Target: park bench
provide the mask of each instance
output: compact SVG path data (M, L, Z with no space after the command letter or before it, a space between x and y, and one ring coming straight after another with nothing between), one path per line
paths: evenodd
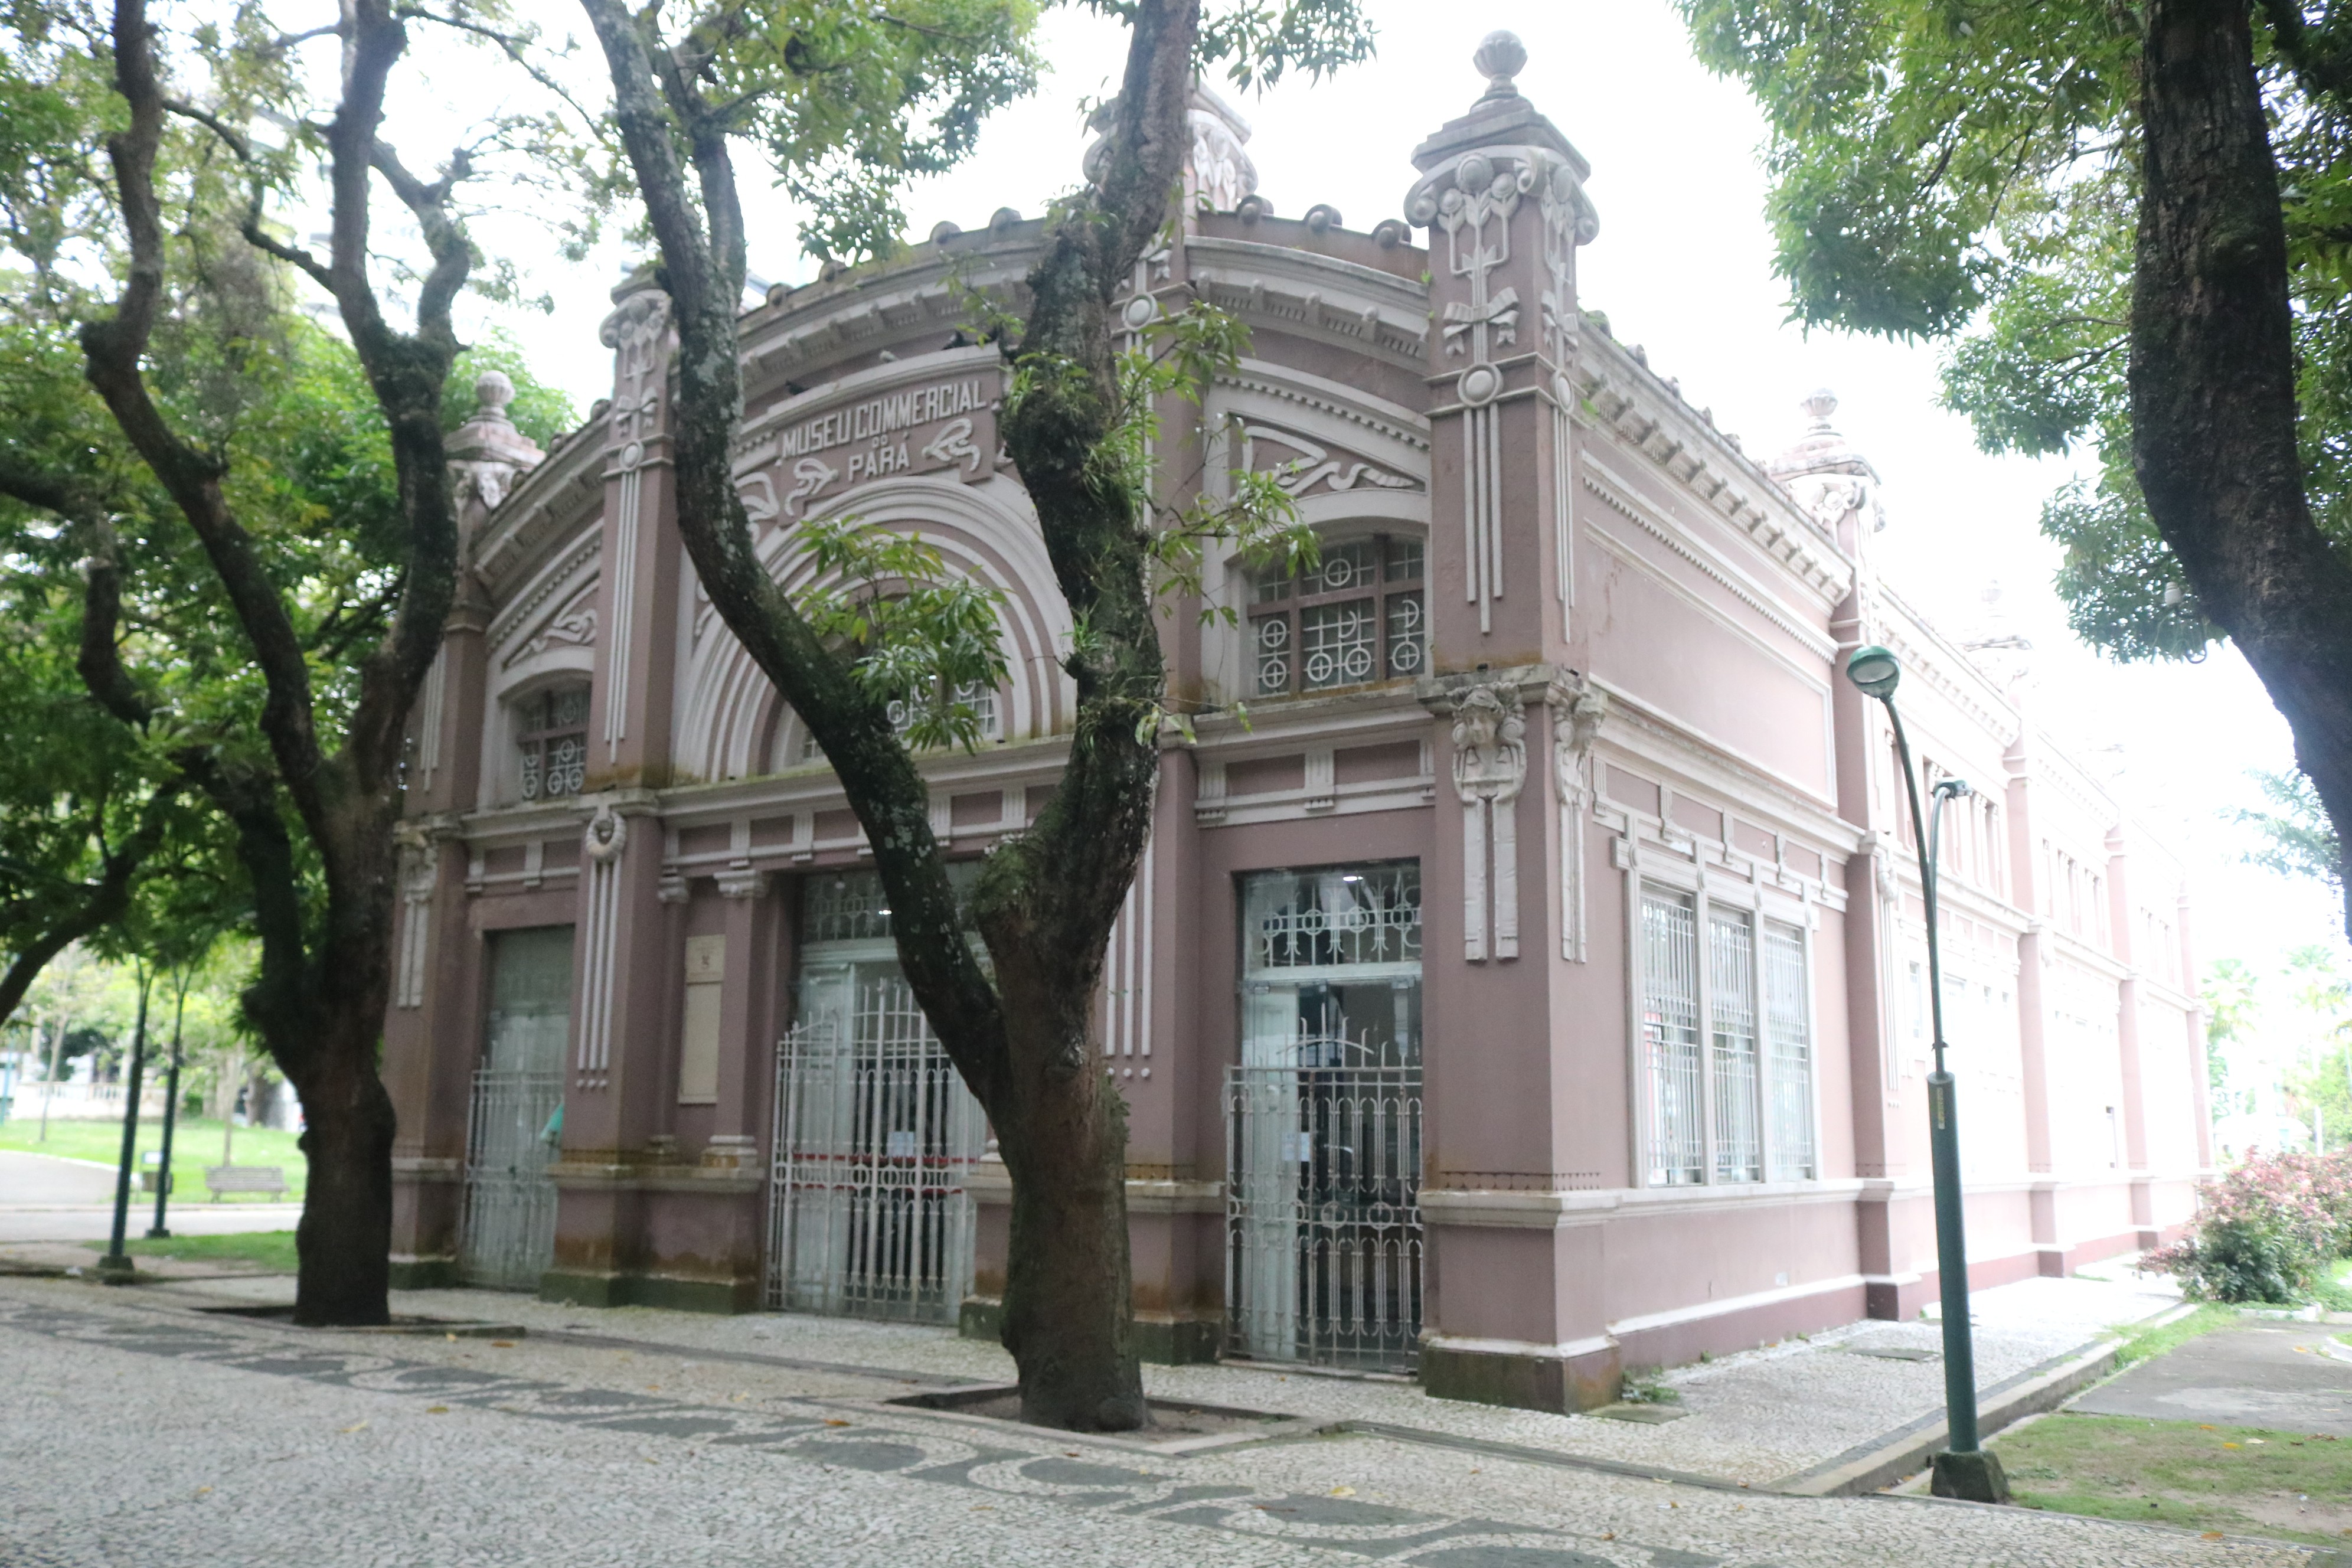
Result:
M226 1194L247 1193L281 1196L288 1191L282 1166L244 1166L206 1167L205 1182L215 1203Z

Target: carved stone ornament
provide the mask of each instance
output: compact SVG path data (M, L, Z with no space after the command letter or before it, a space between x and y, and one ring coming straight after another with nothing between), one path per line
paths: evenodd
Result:
M601 803L587 824L583 839L583 851L593 860L600 863L611 862L618 858L625 847L627 833L626 819L614 811L609 803Z
M1300 433L1261 422L1235 420L1234 426L1239 440L1238 471L1271 471L1283 492L1297 498L1322 489L1342 493L1358 489L1411 490L1423 489L1418 480L1343 451L1337 451Z
M621 447L620 466L633 470L643 462L646 439L654 433L659 417L664 380L664 357L670 323L669 297L658 289L647 287L624 295L600 327L600 341L617 353L614 399L610 412L609 439Z
M1562 958L1580 963L1586 959L1585 883L1585 823L1593 791L1586 774L1591 750L1607 710L1606 695L1598 689L1555 686L1547 695L1553 730L1554 776L1559 813Z
M1454 783L1464 809L1465 958L1473 962L1517 957L1516 804L1524 787L1527 765L1523 699L1515 686L1483 684L1468 688L1454 700L1452 731Z

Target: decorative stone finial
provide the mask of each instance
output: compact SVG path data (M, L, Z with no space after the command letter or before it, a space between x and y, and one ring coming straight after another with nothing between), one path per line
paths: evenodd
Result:
M501 424L511 424L506 408L515 396L515 389L509 378L501 372L493 369L483 372L475 382L477 408L474 418Z
M1839 400L1834 393L1825 387L1817 389L1803 398L1801 405L1812 419L1811 431L1823 432L1831 429L1830 419L1839 405Z
M1527 48L1515 34L1507 30L1497 30L1486 36L1474 54L1474 67L1489 79L1488 98L1516 97L1517 90L1513 79L1524 68L1528 59Z

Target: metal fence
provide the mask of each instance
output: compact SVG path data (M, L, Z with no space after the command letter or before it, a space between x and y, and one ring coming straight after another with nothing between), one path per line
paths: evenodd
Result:
M1230 1351L1249 1358L1404 1373L1415 1365L1422 1321L1423 1241L1418 1198L1421 1179L1423 1079L1420 1061L1358 1040L1325 1037L1295 1041L1289 1064L1230 1067L1225 1079L1228 1215L1226 1288Z
M780 1045L766 1302L771 1308L901 1321L952 1322L972 1281L975 1218L968 1175L985 1146L985 1119L932 1033L903 981L892 976L860 985L847 1037L830 1017L797 1026Z
M535 1289L552 1261L557 1192L546 1171L559 1155L551 1125L563 1100L563 1072L484 1068L475 1071L466 1172L466 1212L460 1258L461 1274L469 1284L506 1289Z

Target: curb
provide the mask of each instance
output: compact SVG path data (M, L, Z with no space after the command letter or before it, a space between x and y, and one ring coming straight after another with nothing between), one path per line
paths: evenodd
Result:
M1930 1455L1948 1446L1947 1422L1939 1413L1867 1450L1841 1457L1827 1465L1787 1478L1759 1489L1801 1497L1844 1497L1873 1492L1920 1468ZM2031 1370L1995 1391L1995 1396L1979 1402L1979 1434L1989 1436L2023 1416L2050 1410L2113 1370L2123 1343L2110 1339Z

